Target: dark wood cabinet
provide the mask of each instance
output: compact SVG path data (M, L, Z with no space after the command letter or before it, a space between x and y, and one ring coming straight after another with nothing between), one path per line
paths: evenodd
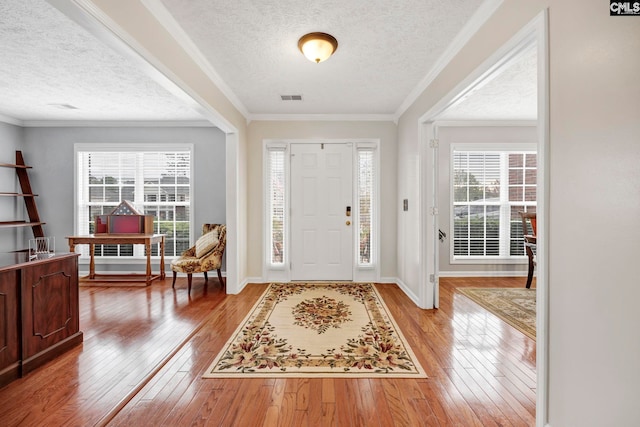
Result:
M20 312L18 298L17 285L19 282L19 275L17 270L0 272L0 386L18 377L19 376L21 355L20 349L19 320Z
M1 259L4 263L0 264L0 341L0 387L19 376L24 375L82 342L83 336L79 329L78 254L48 255L40 259L29 260L26 253L5 254ZM15 262L10 264L12 257Z

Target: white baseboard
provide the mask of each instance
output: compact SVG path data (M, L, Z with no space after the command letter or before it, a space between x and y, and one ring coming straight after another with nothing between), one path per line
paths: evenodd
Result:
M440 277L526 277L528 272L524 271L520 272L516 271L440 271L439 274Z
M147 272L144 270L133 271L115 270L108 270L103 272L99 271L96 271L96 274L106 274L104 275L111 274L117 275L136 274L144 274ZM84 276L89 274L89 270L82 270L80 268L78 272L80 276ZM164 273L168 276L172 275L172 269L166 269ZM217 273L215 269L207 273L209 273L217 277ZM226 278L226 271L221 271L221 275ZM152 267L152 275L158 273ZM180 275L185 273L177 273ZM201 273L193 273L196 274L203 274Z
M125 275L129 274L144 275L146 270L134 270L136 271L129 270L102 270L96 269L95 273L102 275L102 274L107 275L113 274L114 275ZM78 272L79 276L84 276L89 275L89 270L83 270L79 269ZM165 273L168 277L172 274L171 270L165 271ZM153 270L151 275L158 274L157 270Z
M395 282L406 295L419 307L420 305L418 296L414 294L414 293L401 279L397 278L396 277L396 282Z
M239 284L237 290L236 294L237 294L241 293L244 288L249 284L264 283L263 279L260 277L247 277Z

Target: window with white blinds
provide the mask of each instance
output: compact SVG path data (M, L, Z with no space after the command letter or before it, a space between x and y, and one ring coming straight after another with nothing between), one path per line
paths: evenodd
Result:
M285 259L285 197L286 185L285 162L285 147L274 147L267 150L268 182L267 196L268 198L268 222L270 242L270 247L268 261L271 265L284 265Z
M519 212L535 212L536 204L536 182L537 170L536 153L532 151L502 151L498 150L476 151L454 150L452 155L451 192L453 201L452 205L453 243L451 247L453 259L478 258L495 258L506 259L525 256L522 236L522 230Z
M357 149L357 175L358 179L357 184L357 208L359 233L358 238L358 264L362 266L368 266L372 265L372 238L374 206L374 151L371 149Z
M142 213L155 216L154 233L166 234L165 256L177 256L190 246L190 219L192 184L191 173L191 149L159 151L108 151L95 149L91 151L77 150L77 225L79 234L94 233L96 215L110 214L124 199L130 202ZM96 245L95 255L105 257L144 257L144 248L140 245ZM152 256L158 256L159 245L153 245Z

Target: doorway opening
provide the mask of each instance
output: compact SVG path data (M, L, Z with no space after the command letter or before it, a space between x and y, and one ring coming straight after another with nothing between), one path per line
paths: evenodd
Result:
M455 258L449 246L444 254L440 253L441 246L440 238L447 237L451 238L450 221L455 224L453 204L450 199L443 207L441 194L444 190L451 198L451 186L441 187L442 176L451 177L451 173L441 173L440 168L444 166L453 168L451 162L441 162L441 151L445 151L449 156L453 155L451 148L441 137L452 128L491 128L504 132L508 129L533 129L536 163L537 254L536 315L536 424L541 427L547 418L547 339L548 333L547 316L548 298L547 293L548 231L547 227L549 187L548 162L548 18L545 10L532 21L430 110L420 118L422 179L421 209L423 213L424 232L421 237L422 283L420 290L420 307L425 308L437 308L439 303L439 280L444 259L450 262L448 274L466 275L513 275L517 268L506 260L488 267L486 262L451 265ZM509 94L509 88L517 88L505 83L504 79L516 76L511 72L521 64L526 64L527 53L533 61L528 70L535 79L533 91L535 101L530 108L534 115L530 117L517 117L501 115L498 107L506 104L495 99L487 101L492 96ZM507 101L510 112L517 111L517 101L527 97L518 97L517 91L511 101ZM526 262L523 258L522 268L524 289L526 281ZM496 142L493 136L487 139L486 135L474 142ZM511 141L523 141L516 136L510 136ZM442 230L445 216L447 226Z

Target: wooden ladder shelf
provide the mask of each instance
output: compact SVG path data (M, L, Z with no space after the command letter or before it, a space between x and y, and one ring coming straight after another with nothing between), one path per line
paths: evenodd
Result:
M21 150L16 151L16 163L12 164L0 163L1 167L10 167L15 169L21 188L21 193L0 193L0 195L4 196L23 197L26 207L29 221L4 221L0 222L0 227L22 227L31 226L34 237L44 237L44 233L42 225L46 223L41 222L35 200L36 194L33 194L27 170L32 167L26 165Z

